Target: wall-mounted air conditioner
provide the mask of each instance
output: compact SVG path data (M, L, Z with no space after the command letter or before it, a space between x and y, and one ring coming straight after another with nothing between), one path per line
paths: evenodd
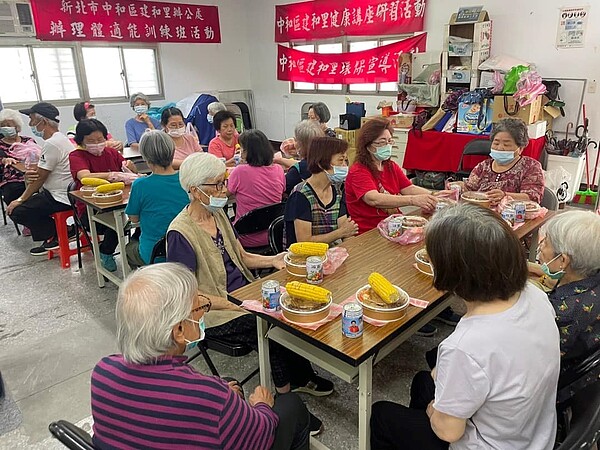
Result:
M30 37L35 36L35 31L30 4L26 1L22 0L4 1L0 0L0 37Z

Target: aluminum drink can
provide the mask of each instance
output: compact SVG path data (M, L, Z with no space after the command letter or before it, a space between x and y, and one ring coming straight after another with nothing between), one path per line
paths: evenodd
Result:
M396 237L401 235L402 233L403 218L402 217L399 217L389 220L388 225L388 235L391 237Z
M342 318L342 332L345 337L352 338L356 338L361 336L363 332L363 307L357 302L351 302L343 305Z
M267 280L262 283L262 305L264 310L268 312L274 312L280 309L280 283L276 280Z
M502 218L506 221L512 226L514 225L515 221L515 210L512 208L505 208L502 212Z
M234 156L234 162L236 166L240 164L241 160L241 154L237 153Z
M456 183L450 183L449 187L450 189L450 190L454 191L454 190L458 191L458 196L460 197L461 192L461 188L460 184Z
M323 258L319 256L311 256L306 259L306 270L307 274L306 279L309 284L318 284L322 283L324 274L323 269Z
M515 202L514 205L515 217L514 222L517 223L521 223L525 222L525 217L526 207L525 203L521 202Z

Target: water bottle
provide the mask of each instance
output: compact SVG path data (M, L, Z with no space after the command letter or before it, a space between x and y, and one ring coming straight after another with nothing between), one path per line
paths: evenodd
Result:
M26 170L37 170L39 159L38 155L34 150L30 150L27 155L25 161L25 166Z

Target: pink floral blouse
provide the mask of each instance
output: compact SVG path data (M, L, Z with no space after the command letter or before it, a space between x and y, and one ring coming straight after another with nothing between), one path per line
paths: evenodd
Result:
M544 174L540 163L536 160L527 156L523 156L514 166L505 172L501 173L495 172L492 168L493 159L487 159L478 164L472 171L468 179L465 184L465 189L469 191L478 191L485 192L495 189L499 189L505 192L524 193L528 194L530 200L540 203L543 197L544 191Z

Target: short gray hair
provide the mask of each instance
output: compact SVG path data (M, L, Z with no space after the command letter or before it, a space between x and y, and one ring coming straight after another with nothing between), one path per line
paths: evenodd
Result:
M317 102L312 105L309 109L313 109L313 111L319 118L319 122L322 123L328 123L331 118L331 114L329 108L322 102Z
M542 233L549 242L556 253L569 256L572 270L576 273L586 277L590 276L600 270L600 217L590 211L569 211L560 214L548 221L542 228Z
M524 121L518 118L505 118L494 124L490 138L490 141L493 141L496 135L501 132L506 132L510 134L518 147L522 149L528 146L529 140L527 126Z
M306 153L309 148L311 140L317 137L324 137L325 135L324 131L321 128L315 121L308 120L304 120L297 124L294 131L295 139L295 145L296 149L300 151L303 158L306 158L307 154Z
M17 132L21 132L24 126L24 122L23 122L21 114L17 111L12 109L3 109L0 113L0 122L7 121L5 120L10 120L14 122Z
M212 115L214 116L217 112L222 111L226 111L227 109L225 105L223 103L219 102L211 102L207 107L208 112Z
M59 129L59 124L58 122L41 115L37 113L32 112L29 116L30 118L34 117L33 118L38 120L41 122L45 122L53 128L57 130Z
M179 172L180 183L182 187L186 192L190 192L191 187L202 185L211 179L216 178L224 174L226 170L225 163L214 155L209 153L199 152L201 153L195 153L185 158L180 167Z
M172 138L164 132L159 130L147 130L142 136L139 145L139 149L142 156L147 163L165 168L171 166L173 161L175 149L175 145Z
M119 351L127 362L137 364L151 364L175 346L172 334L173 327L190 316L198 287L195 275L183 265L176 263L159 263L144 267L132 273L124 280L119 289L116 307L117 342Z
M133 109L136 100L140 99L144 101L147 105L149 108L150 106L150 100L148 96L140 92L136 93L134 93L130 98L130 105Z

